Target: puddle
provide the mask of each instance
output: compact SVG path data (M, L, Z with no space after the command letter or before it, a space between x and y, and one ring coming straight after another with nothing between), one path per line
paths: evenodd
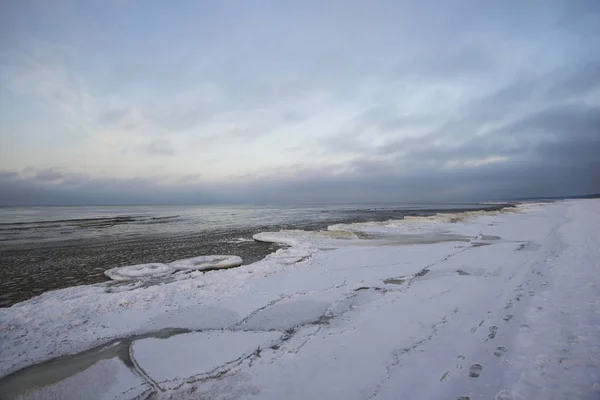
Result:
M99 361L118 358L129 368L135 372L129 353L130 346L136 340L148 338L154 338L165 339L177 335L192 332L188 329L179 329L167 328L159 331L116 339L108 343L74 355L62 356L21 369L0 379L0 393L9 398L18 398L35 389L40 389L46 386L50 386L75 375L89 368Z
M493 235L480 235L480 240L500 240L501 238L501 237Z
M468 242L473 238L463 235L443 234L415 235L406 234L402 235L391 237L384 239L386 245L396 245L403 244L407 245L414 244L432 244L444 242L450 242L457 241L464 242Z
M383 280L383 283L388 284L393 284L400 285L405 283L406 279L398 278L391 278Z

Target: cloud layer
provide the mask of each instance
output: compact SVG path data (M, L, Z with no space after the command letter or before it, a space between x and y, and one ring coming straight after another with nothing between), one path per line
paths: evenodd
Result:
M472 0L438 1L316 2L179 2L173 5L158 1L46 2L33 0L0 4L0 204L124 204L226 202L454 201L554 196L600 192L600 40L600 4L595 0L486 2Z

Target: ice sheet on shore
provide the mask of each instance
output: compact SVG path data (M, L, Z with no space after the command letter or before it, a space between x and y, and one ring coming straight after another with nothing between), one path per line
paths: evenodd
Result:
M218 377L221 373L220 368L224 368L228 364L235 364L253 353L269 346L283 334L279 332L250 332L238 331L234 332L222 331L198 332L174 336L167 339L143 339L133 343L131 353L137 364L147 375L163 389L173 388L181 385L182 380L198 379L213 376Z
M461 228L474 219L480 217L491 217L509 214L522 213L540 210L549 203L525 203L512 207L490 211L483 210L479 211L470 211L454 213L438 213L434 215L426 216L406 216L400 220L395 220L337 224L331 225L326 229L332 232L362 233L383 235L396 234L437 234L451 232Z
M263 242L283 244L295 247L327 247L339 245L343 242L348 245L351 240L358 240L359 236L353 232L337 231L316 231L294 230L282 230L278 232L263 232L252 235L254 240Z

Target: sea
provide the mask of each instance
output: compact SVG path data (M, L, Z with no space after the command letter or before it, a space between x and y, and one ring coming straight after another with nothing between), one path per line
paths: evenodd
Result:
M260 232L287 229L322 230L333 224L372 221L398 220L408 216L424 216L439 213L499 209L512 205L507 203L430 204L321 204L299 205L180 205L144 206L74 206L0 207L0 307L7 307L48 291L72 286L97 283L108 280L104 275L105 270L115 267L155 262L168 262L193 256L223 254L240 256L246 265L254 262L279 249L278 245L253 241L252 235Z

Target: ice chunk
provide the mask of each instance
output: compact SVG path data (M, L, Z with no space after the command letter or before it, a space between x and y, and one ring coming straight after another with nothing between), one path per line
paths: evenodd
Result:
M121 267L112 268L104 272L107 277L114 280L131 280L164 276L174 273L175 269L168 265L160 263L150 263L148 264L143 264Z
M239 256L223 255L209 255L205 256L201 256L185 259L175 261L169 264L170 267L176 270L196 270L219 269L236 267L242 265L242 260Z
M327 302L308 299L294 300L285 300L269 307L259 312L251 317L246 321L242 325L244 329L261 330L287 330L301 325L318 322L331 304Z
M478 234L475 238L471 239L471 244L475 246L481 246L496 243L501 239L499 236L491 235Z
M139 340L133 343L131 353L137 364L143 370L164 389L174 388L180 386L182 382L192 377L196 377L213 372L218 376L217 369L233 361L242 359L261 349L272 345L274 341L281 337L281 332L208 331L210 332L198 332L174 336L168 339L157 339L153 338Z

